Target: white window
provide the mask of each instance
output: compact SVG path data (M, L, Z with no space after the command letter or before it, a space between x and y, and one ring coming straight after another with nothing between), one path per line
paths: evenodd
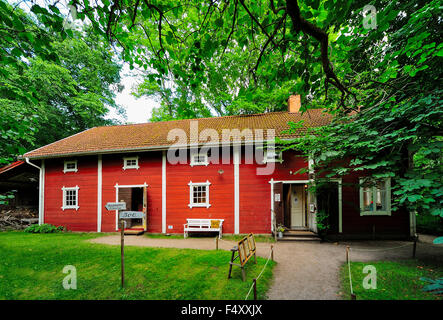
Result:
M69 172L76 172L78 171L77 160L66 160L68 161L64 161L64 169L63 171L64 173Z
M191 160L190 164L191 166L198 165L203 165L207 166L209 164L208 160L208 156L209 155L200 153L196 154L192 154L191 152Z
M80 187L77 186L73 187L64 187L62 188L63 194L63 203L62 210L69 209L73 209L77 210L79 209L78 200L78 192L79 188Z
M190 188L190 201L188 206L191 208L196 207L204 207L208 208L211 206L209 202L209 190L210 182L208 181L201 183L193 183L192 181L188 184Z
M126 157L122 160L124 160L123 170L130 169L139 169L138 161L138 157Z
M264 152L264 157L263 161L264 163L275 162L283 162L282 157L282 152L278 152L274 150L270 149Z
M390 179L388 178L386 179L382 179L375 181L364 179L360 179L360 216L369 215L391 215L391 194Z

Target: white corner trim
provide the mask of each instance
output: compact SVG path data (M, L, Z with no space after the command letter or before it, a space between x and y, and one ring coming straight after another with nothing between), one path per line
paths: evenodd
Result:
M166 151L163 151L162 154L162 233L166 233L166 203L167 205L166 198L166 194L167 196L166 189L166 184L167 180L166 173Z
M97 232L101 232L102 218L102 167L102 155L98 155L97 174L98 178L97 179Z
M118 224L118 210L115 210L115 229L117 232L119 227ZM118 202L118 195L119 187L118 183L116 183L115 188L116 188L115 197L115 202Z
M139 157L137 156L133 156L135 157L124 157L123 160L123 170L132 169L137 169L137 171L140 167L139 166ZM128 160L136 160L136 163L137 164L128 166L127 163Z
M343 221L342 217L343 213L343 209L342 192L342 178L338 178L336 179L331 179L332 182L337 182L338 184L338 199L339 203L337 204L339 205L338 210L339 225L338 228L339 233L342 233L343 227Z
M240 194L239 172L240 156L240 146L234 146L233 149L233 153L234 175L234 232L235 234L239 234L240 230L240 202L239 204Z
M271 220L270 218L271 224L271 232L274 232L274 226L273 222L274 218L274 180L272 177L270 181L269 181L271 188L271 197L270 195L271 203Z
M78 161L76 160L65 160L64 163L64 168L63 172L65 173L70 172L78 172ZM69 164L75 164L75 168L68 169L67 166Z
M200 182L196 183L191 181L188 183L189 189L189 195L190 197L188 206L189 208L198 207L204 207L208 208L211 206L210 201L210 197L209 199L210 194L209 192L211 183L207 180L206 182ZM193 187L195 186L206 186L206 202L204 203L193 203Z
M413 237L416 235L416 211L410 210L410 236Z
M45 160L42 160L40 173L40 177L39 196L39 223L40 225L44 223L44 213L45 189Z
M73 209L78 210L79 208L79 188L77 184L75 187L67 187L63 186L62 188L63 202L61 209L64 211L65 210ZM76 192L76 205L74 206L67 206L66 203L66 198L65 191L75 190Z

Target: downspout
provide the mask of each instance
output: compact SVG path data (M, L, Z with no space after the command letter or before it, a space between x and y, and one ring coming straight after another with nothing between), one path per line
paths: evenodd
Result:
M45 168L44 164L44 160L42 160L42 164L41 167L38 166L30 161L28 157L25 158L26 163L38 169L39 171L39 216L38 221L39 225L43 224L44 222L44 172Z

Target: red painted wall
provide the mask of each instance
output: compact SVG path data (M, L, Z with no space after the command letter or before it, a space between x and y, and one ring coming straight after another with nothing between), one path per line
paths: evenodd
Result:
M231 160L231 164L211 164L207 166L196 166L192 167L188 164L167 164L166 169L167 180L166 233L182 233L186 218L224 218L223 233L234 233L234 167ZM45 191L45 223L65 226L72 231L97 231L97 156L72 158L78 160L78 173L63 173L64 159L46 160ZM104 207L106 203L116 201L116 185L140 185L147 184L148 218L148 232L160 233L162 229L162 152L146 152L132 155L139 156L139 169L131 169L123 170L123 154L102 156L102 223L101 228L103 232L112 232L116 230L116 218L115 211L110 212ZM283 163L275 163L275 168L271 175L257 175L257 169L267 165L247 164L251 159L245 159L243 148L239 173L240 195L240 233L271 233L271 191L270 180L308 180L307 174L294 174L298 169L307 167L307 160L290 151L283 153ZM409 217L406 212L393 212L391 217L359 217L359 189L345 184L358 182L358 176L349 176L343 180L343 233L348 234L371 234L374 224L377 233L395 233L408 234ZM207 180L211 183L209 191L210 207L189 208L189 182L206 182ZM62 187L73 187L79 185L79 210L62 210ZM223 174L218 173L223 169Z
M97 156L92 157L82 157L74 158L78 160L78 172L71 172L63 173L64 163L64 159L54 159L45 161L45 181L44 222L58 226L62 225L73 231L97 231L97 206L96 202L97 196ZM62 186L67 187L79 187L78 193L79 206L79 210L71 209L62 210L63 198Z
M209 164L208 166L200 165L191 167L189 164L176 164L174 165L167 163L166 172L167 173L167 232L182 233L187 218L203 219L208 218L215 218L224 219L223 228L224 233L234 233L234 169L232 164ZM188 184L191 182L196 183L209 181L211 183L209 187L209 199L210 207L197 207L189 208L190 194L190 189ZM223 170L223 174L219 174L218 170ZM170 225L174 229L168 229Z
M266 167L266 165L260 165L255 163L247 164L252 159L246 158L243 154L240 166L240 176L239 180L240 184L240 233L271 233L271 189L270 180L273 179L277 181L282 180L308 180L307 174L292 174L297 170L308 166L306 159L299 157L295 152L289 151L283 154L283 163L274 163L275 167L273 173L269 175L257 175L257 169Z
M115 211L109 211L104 207L107 202L116 202L116 184L121 186L128 185L143 185L145 182L148 186L147 189L148 225L147 223L148 232L161 233L161 188L162 184L161 167L162 156L161 152L150 152L148 153L132 154L129 156L139 156L138 163L140 169L129 169L123 170L123 157L127 155L103 155L102 160L102 220L102 232L111 232L116 230L116 216Z

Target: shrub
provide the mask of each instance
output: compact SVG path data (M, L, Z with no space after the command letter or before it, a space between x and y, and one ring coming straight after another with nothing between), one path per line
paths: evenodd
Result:
M316 216L317 228L319 232L323 232L325 233L329 230L330 226L328 222L329 222L329 214L324 210L322 210L318 212Z
M40 225L36 224L33 224L25 229L24 231L30 233L56 233L65 231L65 229L63 226L59 226L57 227L53 225L49 224L44 224Z

